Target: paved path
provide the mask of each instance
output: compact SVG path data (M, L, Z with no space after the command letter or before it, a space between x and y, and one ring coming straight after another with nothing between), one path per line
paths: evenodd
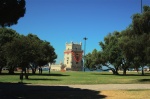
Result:
M87 89L92 90L98 91L103 90L122 90L137 89L150 89L150 84L98 84L96 85L51 85L54 86L67 86L73 88ZM41 85L44 86L46 85ZM51 86L50 84L49 86Z
M54 85L36 84L27 84L9 83L0 83L0 99L103 99L108 97L109 99L109 96L104 94L101 94L102 91L107 90L118 90L139 89L150 89L150 84L106 84L88 85Z
M100 84L96 85L69 85L69 87L78 88L84 89L97 90L97 91L104 90L119 90L128 89L126 90L131 89L150 89L150 84Z

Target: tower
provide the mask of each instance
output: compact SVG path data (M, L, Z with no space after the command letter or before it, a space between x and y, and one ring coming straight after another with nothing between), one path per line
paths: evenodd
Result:
M79 71L83 70L82 69L83 64L82 57L82 52L83 54L82 47L82 43L79 43L81 44L70 42L72 43L66 43L66 48L64 52L64 65L66 65L66 70Z

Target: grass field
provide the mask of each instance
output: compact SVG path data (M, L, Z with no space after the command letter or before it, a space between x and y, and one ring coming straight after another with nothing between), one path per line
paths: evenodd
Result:
M112 73L108 72L74 72L71 71L67 72L51 72L49 75L48 72L43 72L43 74L37 74L35 75L29 74L29 79L26 80L25 78L23 81L24 83L35 84L41 84L58 85L79 84L150 84L150 72L145 73L145 76L141 76L141 74L137 74L137 72L128 72L126 76L120 75L112 75ZM9 75L6 73L4 73L0 75L0 82L7 82L16 83L20 81L19 77L19 73L15 73L14 75Z
M23 83L33 84L32 85L20 84L17 83L20 82L19 75L19 73L15 73L14 75L9 75L8 73L4 72L0 75L0 89L1 99L146 99L150 98L149 94L150 90L143 89L123 90L99 90L99 91L84 89L68 87L67 85L85 84L93 85L94 84L150 84L150 72L146 72L145 76L141 76L141 74L137 74L136 72L128 72L126 76L120 75L112 75L112 73L108 72L73 72L69 71L71 72L51 72L49 75L48 72L43 72L43 74L29 75L29 79L28 80L24 79ZM40 86L35 84L45 84L44 86ZM65 85L67 86L56 86L58 85ZM51 85L57 85L55 86L49 86Z

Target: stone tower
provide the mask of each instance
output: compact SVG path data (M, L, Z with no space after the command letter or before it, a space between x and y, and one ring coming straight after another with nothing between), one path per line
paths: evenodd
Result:
M66 48L64 52L64 65L66 66L66 70L79 71L81 71L83 66L82 55L83 51L82 50L82 43L79 43L81 44L70 42L72 43L66 43Z

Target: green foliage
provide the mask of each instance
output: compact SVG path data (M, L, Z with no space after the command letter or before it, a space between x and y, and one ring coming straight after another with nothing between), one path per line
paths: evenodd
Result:
M134 34L141 35L144 33L149 34L150 30L150 7L148 6L144 6L143 9L144 7L144 12L141 14L138 13L133 15L132 17L132 21L134 32Z
M42 66L48 63L49 61L50 63L54 62L57 57L56 52L55 54L55 49L51 46L49 42L41 40L35 35L31 34L26 35L28 36L20 35L13 30L4 28L1 28L0 31L0 51L0 67L1 65L0 69L5 66L6 66L6 64L9 69L9 73L13 73L15 68L17 67L21 67L24 70L30 66L33 70L36 70L37 66Z
M6 45L8 43L13 41L13 39L18 37L20 35L15 31L11 29L1 28L0 29L0 74L2 69L2 68L7 65L7 61L5 57L6 57L5 52L4 54L5 50L3 49L4 45Z
M138 71L138 68L142 67L142 75L144 75L144 71L143 69L146 65L150 64L150 7L148 6L144 6L144 12L140 14L138 13L133 15L132 18L132 24L130 24L128 28L120 32L116 32L116 31L107 35L104 39L104 42L100 42L99 45L101 46L102 50L101 57L99 57L99 59L103 59L105 61L100 61L101 63L103 62L104 66L106 66L112 70L115 75L119 69L123 69L123 74L126 74L126 70L129 68L136 68ZM113 69L108 66L110 64L114 67ZM105 62L105 65L104 63Z
M118 44L119 41L121 37L121 34L119 32L115 31L114 33L110 34L104 38L104 42L100 42L100 46L101 44L103 48L102 51L103 56L102 54L103 59L105 59L105 62L108 64L108 63L113 65L115 67L113 68L108 65L105 65L106 66L112 70L113 72L113 74L118 74L118 70L122 63L122 55L121 50Z
M92 53L88 53L85 57L86 62L85 60L85 66L91 70L96 69L102 68L101 67L101 65L99 63L100 59L99 61L100 54L101 56L100 52L95 49L94 49Z
M6 26L10 26L16 24L17 24L17 23L19 19L19 18L24 16L26 10L25 5L25 0L1 0L0 3L0 14L1 12L0 17L0 26L4 27Z

